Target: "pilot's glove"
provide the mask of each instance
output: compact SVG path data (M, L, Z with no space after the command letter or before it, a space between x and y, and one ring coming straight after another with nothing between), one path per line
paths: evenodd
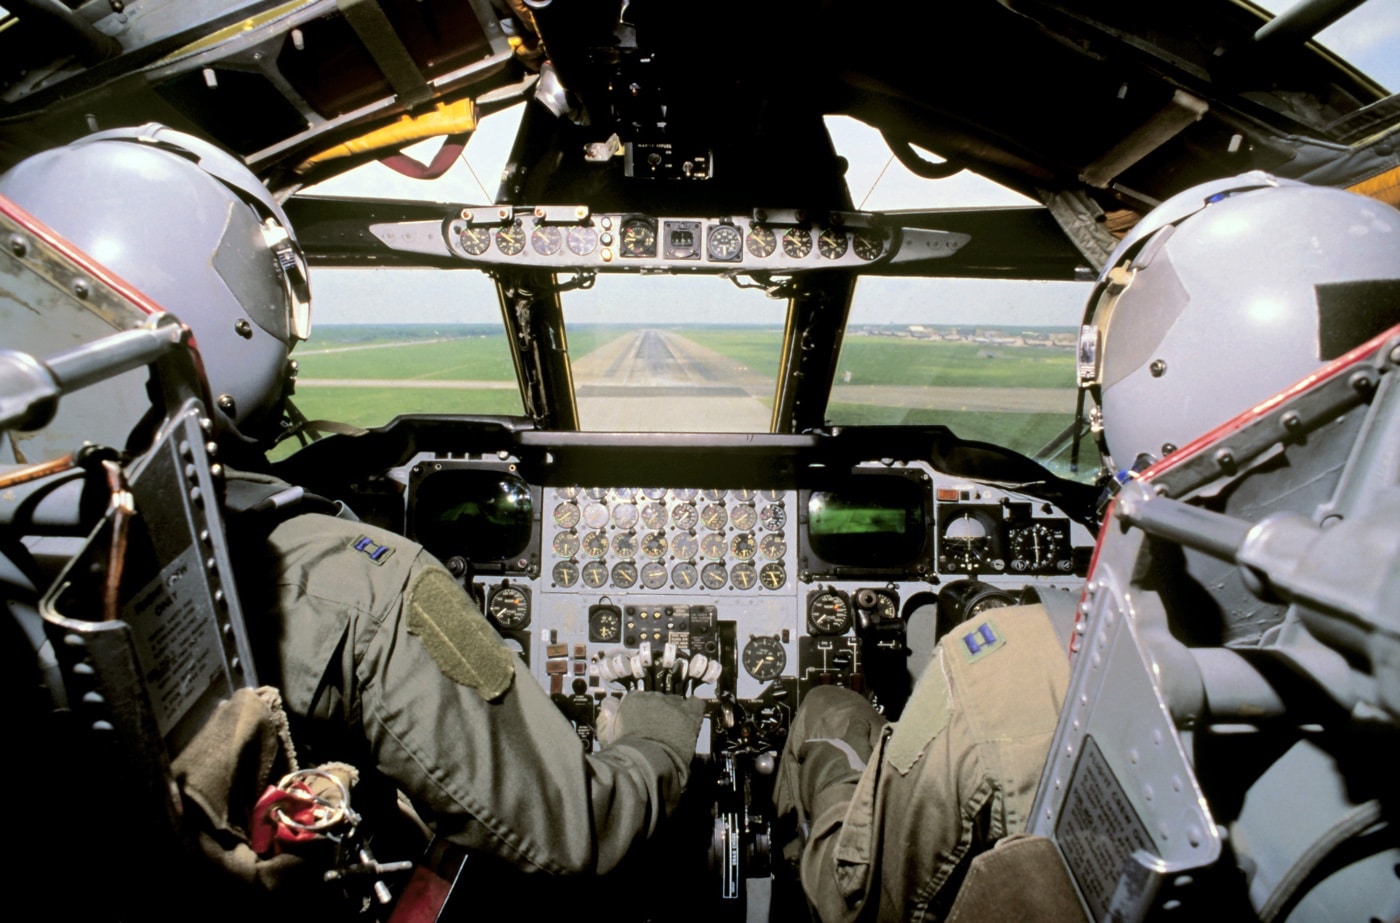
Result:
M596 724L598 740L605 746L625 737L639 737L657 741L679 753L693 753L703 717L704 702L697 698L689 698L653 691L634 691L622 698L610 696L601 703Z

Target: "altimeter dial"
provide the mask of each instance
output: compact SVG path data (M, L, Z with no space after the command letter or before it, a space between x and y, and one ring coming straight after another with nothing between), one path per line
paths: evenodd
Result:
M818 635L844 634L852 625L850 600L844 594L829 590L814 593L809 599L807 617L809 632Z
M518 629L526 627L531 619L530 598L527 590L513 586L502 586L493 592L488 602L488 611L497 624L506 629Z

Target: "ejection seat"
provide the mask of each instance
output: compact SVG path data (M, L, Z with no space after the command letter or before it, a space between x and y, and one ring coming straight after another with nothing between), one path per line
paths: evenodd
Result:
M0 310L7 347L0 354L0 583L4 591L6 701L18 713L16 757L9 760L12 829L23 878L60 915L99 919L234 919L249 916L391 918L386 872L409 871L414 863L377 864L350 804L346 767L299 770L274 690L259 688L248 634L233 578L233 557L222 507L224 473L216 459L202 378L188 330L0 197ZM139 444L128 451L108 421L139 419L145 411ZM257 886L293 881L297 887L284 893ZM244 878L246 887L230 888L229 874ZM78 440L94 434L112 448Z
M949 919L1224 920L1400 920L1400 834L1393 758L1400 735L1400 338L1399 325L1353 350L1292 388L1195 441L1124 485L1107 510L1079 612L1069 690L1028 826L1028 835L982 855L974 863Z

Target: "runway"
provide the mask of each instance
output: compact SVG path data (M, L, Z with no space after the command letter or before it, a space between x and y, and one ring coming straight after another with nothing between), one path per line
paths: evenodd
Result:
M573 373L581 426L590 431L636 432L768 432L772 413L766 401L771 400L774 386L773 375L763 376L688 338L669 331L644 328L624 335L573 361Z

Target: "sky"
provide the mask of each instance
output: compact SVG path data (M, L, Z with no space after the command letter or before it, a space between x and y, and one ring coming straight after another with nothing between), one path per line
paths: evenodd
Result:
M933 298L922 281L866 277L858 289L851 322L1061 324L1074 322L1088 291L1083 283L1014 283L944 279ZM317 323L381 323L406 321L402 306L413 305L415 320L438 323L500 322L494 285L480 272L334 271L321 269L314 274ZM742 290L719 277L645 277L601 274L593 290L570 292L565 297L566 317L570 322L683 323L702 319L714 323L781 323L783 304L759 292ZM857 208L871 210L1035 204L1018 194L965 171L938 182L917 178L892 157L876 130L846 117L829 117L828 126L838 151L850 161L847 182ZM518 125L519 108L485 118L451 171L430 184L402 176L374 162L305 191L310 193L420 199L472 204L492 202ZM1357 11L1320 33L1318 40L1389 89L1400 87L1400 0L1369 0ZM433 140L409 148L406 152L427 163L440 142ZM1286 0L1265 0L1260 5L1277 13L1293 5Z

